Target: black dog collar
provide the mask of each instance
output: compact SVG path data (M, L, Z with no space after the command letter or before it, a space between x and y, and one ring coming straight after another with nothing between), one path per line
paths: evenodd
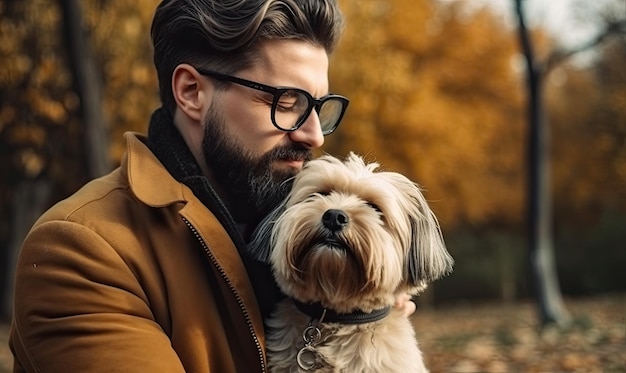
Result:
M299 310L312 318L321 322L349 324L353 325L369 323L378 321L387 316L390 312L391 308L390 306L372 311L368 313L356 310L350 313L338 313L330 309L324 308L319 302L313 303L303 303L294 299L293 300L294 303Z

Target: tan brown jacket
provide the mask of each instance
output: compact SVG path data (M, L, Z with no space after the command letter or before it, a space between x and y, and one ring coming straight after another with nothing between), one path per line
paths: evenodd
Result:
M15 356L15 372L145 372L149 373L206 372L261 372L265 370L264 338L262 321L253 290L240 256L231 239L215 217L193 194L190 189L173 178L144 144L145 138L135 134L126 134L127 152L121 166L110 174L89 183L73 196L57 204L39 219L25 240L18 263L14 315L10 343Z

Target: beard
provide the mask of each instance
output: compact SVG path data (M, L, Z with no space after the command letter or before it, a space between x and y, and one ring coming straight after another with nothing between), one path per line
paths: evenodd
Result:
M246 149L232 136L226 132L226 124L216 108L211 107L207 117L202 145L202 149L207 165L214 175L216 181L227 195L225 201L235 221L241 223L251 223L255 224L282 202L291 189L292 179L299 170L294 168L283 170L273 169L272 164L277 160L300 160L309 161L312 157L311 151L298 144L277 147L259 156Z

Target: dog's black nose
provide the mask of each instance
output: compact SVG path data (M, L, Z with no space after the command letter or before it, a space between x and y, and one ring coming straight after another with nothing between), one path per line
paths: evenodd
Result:
M329 209L323 214L322 218L322 222L324 226L332 231L337 231L341 229L348 224L349 220L348 216L344 211L336 209Z

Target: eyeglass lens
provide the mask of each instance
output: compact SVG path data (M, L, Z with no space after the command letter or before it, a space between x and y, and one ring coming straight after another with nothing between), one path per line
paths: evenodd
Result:
M278 97L275 105L274 118L277 125L284 130L291 130L299 126L306 118L310 114L309 110L309 98L303 93L296 90L287 90ZM340 100L332 98L328 98L321 105L318 111L322 132L327 133L335 128L343 110L344 103Z
M318 112L319 118L321 124L322 132L326 133L333 130L337 125L343 110L344 102L337 99L327 99L321 106Z

